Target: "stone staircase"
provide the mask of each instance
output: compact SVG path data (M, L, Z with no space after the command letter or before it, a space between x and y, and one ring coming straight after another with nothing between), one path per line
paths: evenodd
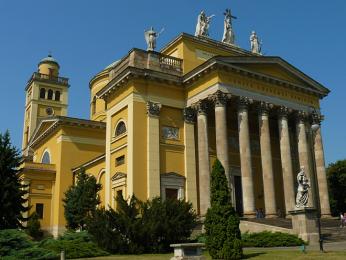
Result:
M342 228L340 228L340 221L337 219L333 218L331 219L321 219L321 230L322 236L324 240L326 243L331 242L346 241L346 227ZM288 229L292 229L292 223L290 219L279 218L275 219L268 219L264 218L260 219L247 219L243 218L242 220L266 225L279 227Z

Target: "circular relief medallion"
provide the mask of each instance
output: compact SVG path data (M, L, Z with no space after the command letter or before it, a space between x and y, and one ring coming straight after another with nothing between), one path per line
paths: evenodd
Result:
M46 110L47 115L50 116L54 115L54 109L51 107L47 107Z

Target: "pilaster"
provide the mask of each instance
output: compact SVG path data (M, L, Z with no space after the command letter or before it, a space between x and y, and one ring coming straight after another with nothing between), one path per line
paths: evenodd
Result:
M194 125L196 121L196 111L190 107L186 107L183 112L184 120L184 142L185 146L184 157L185 163L184 168L185 166L186 188L186 200L192 203L193 207L197 212L198 207L197 196L196 166L195 145L195 132Z
M160 138L159 119L161 104L148 101L147 104L147 116L148 114L147 121L147 196L149 200L157 196L160 196L160 153L159 146Z

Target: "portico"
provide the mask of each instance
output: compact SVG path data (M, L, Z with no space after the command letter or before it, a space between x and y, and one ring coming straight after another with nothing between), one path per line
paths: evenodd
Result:
M232 197L233 206L237 204L236 200L242 200L242 208L237 208L237 212L242 212L244 217L254 217L256 209L263 208L267 218L276 217L283 211L288 218L288 212L295 206L295 185L296 173L301 165L303 165L310 179L314 182L311 169L310 149L313 145L308 142L308 129L316 112L307 106L299 111L294 104L289 107L283 105L279 102L272 103L257 98L233 95L232 90L228 91L227 87L223 86L212 93L205 94L205 98L191 104L190 109L194 109L197 114L197 121L195 125L197 134L199 193L200 214L204 215L210 205L209 197L210 191L210 172L213 147L212 143L215 142L216 151L214 155L219 159L224 166ZM330 215L329 204L325 202L326 176L318 173L319 187L322 213L327 211L326 215ZM316 135L314 145L319 171L323 171L323 150L320 131ZM232 157L239 157L241 187L235 186L230 163ZM238 142L238 155L229 152L231 144L232 134L236 134ZM235 118L237 122L237 133L230 133L228 126ZM242 198L237 198L235 194L236 189L242 189ZM291 157L295 150L299 151L296 160ZM258 140L258 148L253 140ZM214 141L209 140L211 136L215 137ZM312 198L317 194L311 194ZM273 102L278 101L272 98Z

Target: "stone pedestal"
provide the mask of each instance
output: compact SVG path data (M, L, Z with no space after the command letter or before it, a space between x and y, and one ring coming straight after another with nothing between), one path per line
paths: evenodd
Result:
M310 246L311 245L319 244L319 237L317 221L317 213L316 209L306 207L308 208L297 209L290 211L289 212L292 217L292 224L294 233L296 233L299 237L305 241L309 242Z
M174 256L169 260L206 260L206 258L202 253L202 247L206 247L204 243L184 243L180 244L172 244L169 246L174 248Z

